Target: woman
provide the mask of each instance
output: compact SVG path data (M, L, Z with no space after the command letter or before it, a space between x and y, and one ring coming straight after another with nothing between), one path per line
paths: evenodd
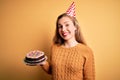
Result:
M46 62L42 67L45 71L53 75L53 80L95 80L95 76L93 75L95 74L94 69L94 59L93 54L91 50L86 44L80 32L78 23L75 17L71 17L65 13L61 15L60 15L57 20L56 25L56 33L54 39L54 43L52 47L52 49L50 63Z

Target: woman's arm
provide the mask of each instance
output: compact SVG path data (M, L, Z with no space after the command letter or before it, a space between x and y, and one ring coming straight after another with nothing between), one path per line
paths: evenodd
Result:
M44 62L46 63L40 66L43 68L44 72L45 71L49 74L53 73L51 71L51 67L49 62L47 61Z
M52 74L52 68L50 63L51 63L52 54L51 55L50 53L50 57L48 58L50 58L50 62L46 61L48 60L46 60L44 65L41 66L45 72L46 71L48 74ZM52 53L53 50L53 44L51 47L51 53Z
M93 52L89 49L90 50L86 53L85 57L84 70L83 69L84 80L95 80L95 68L94 57Z

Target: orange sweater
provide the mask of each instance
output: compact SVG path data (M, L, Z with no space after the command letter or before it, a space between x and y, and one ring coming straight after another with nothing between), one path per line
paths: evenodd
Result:
M95 75L93 74L95 74L94 70L95 72L94 65L94 59L93 54L90 48L82 44L78 44L75 46L70 48L66 48L61 46L53 45L52 48L51 59L52 75L53 80L95 80Z

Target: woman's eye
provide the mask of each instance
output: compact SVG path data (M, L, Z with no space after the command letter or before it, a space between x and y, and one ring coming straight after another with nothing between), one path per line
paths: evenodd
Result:
M66 27L70 26L68 25L70 24L66 24Z
M62 28L62 25L58 25L58 28Z

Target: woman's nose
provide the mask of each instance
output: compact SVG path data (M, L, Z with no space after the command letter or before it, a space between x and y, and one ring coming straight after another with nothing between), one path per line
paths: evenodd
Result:
M62 28L62 31L65 31L66 29L66 27L64 25Z

